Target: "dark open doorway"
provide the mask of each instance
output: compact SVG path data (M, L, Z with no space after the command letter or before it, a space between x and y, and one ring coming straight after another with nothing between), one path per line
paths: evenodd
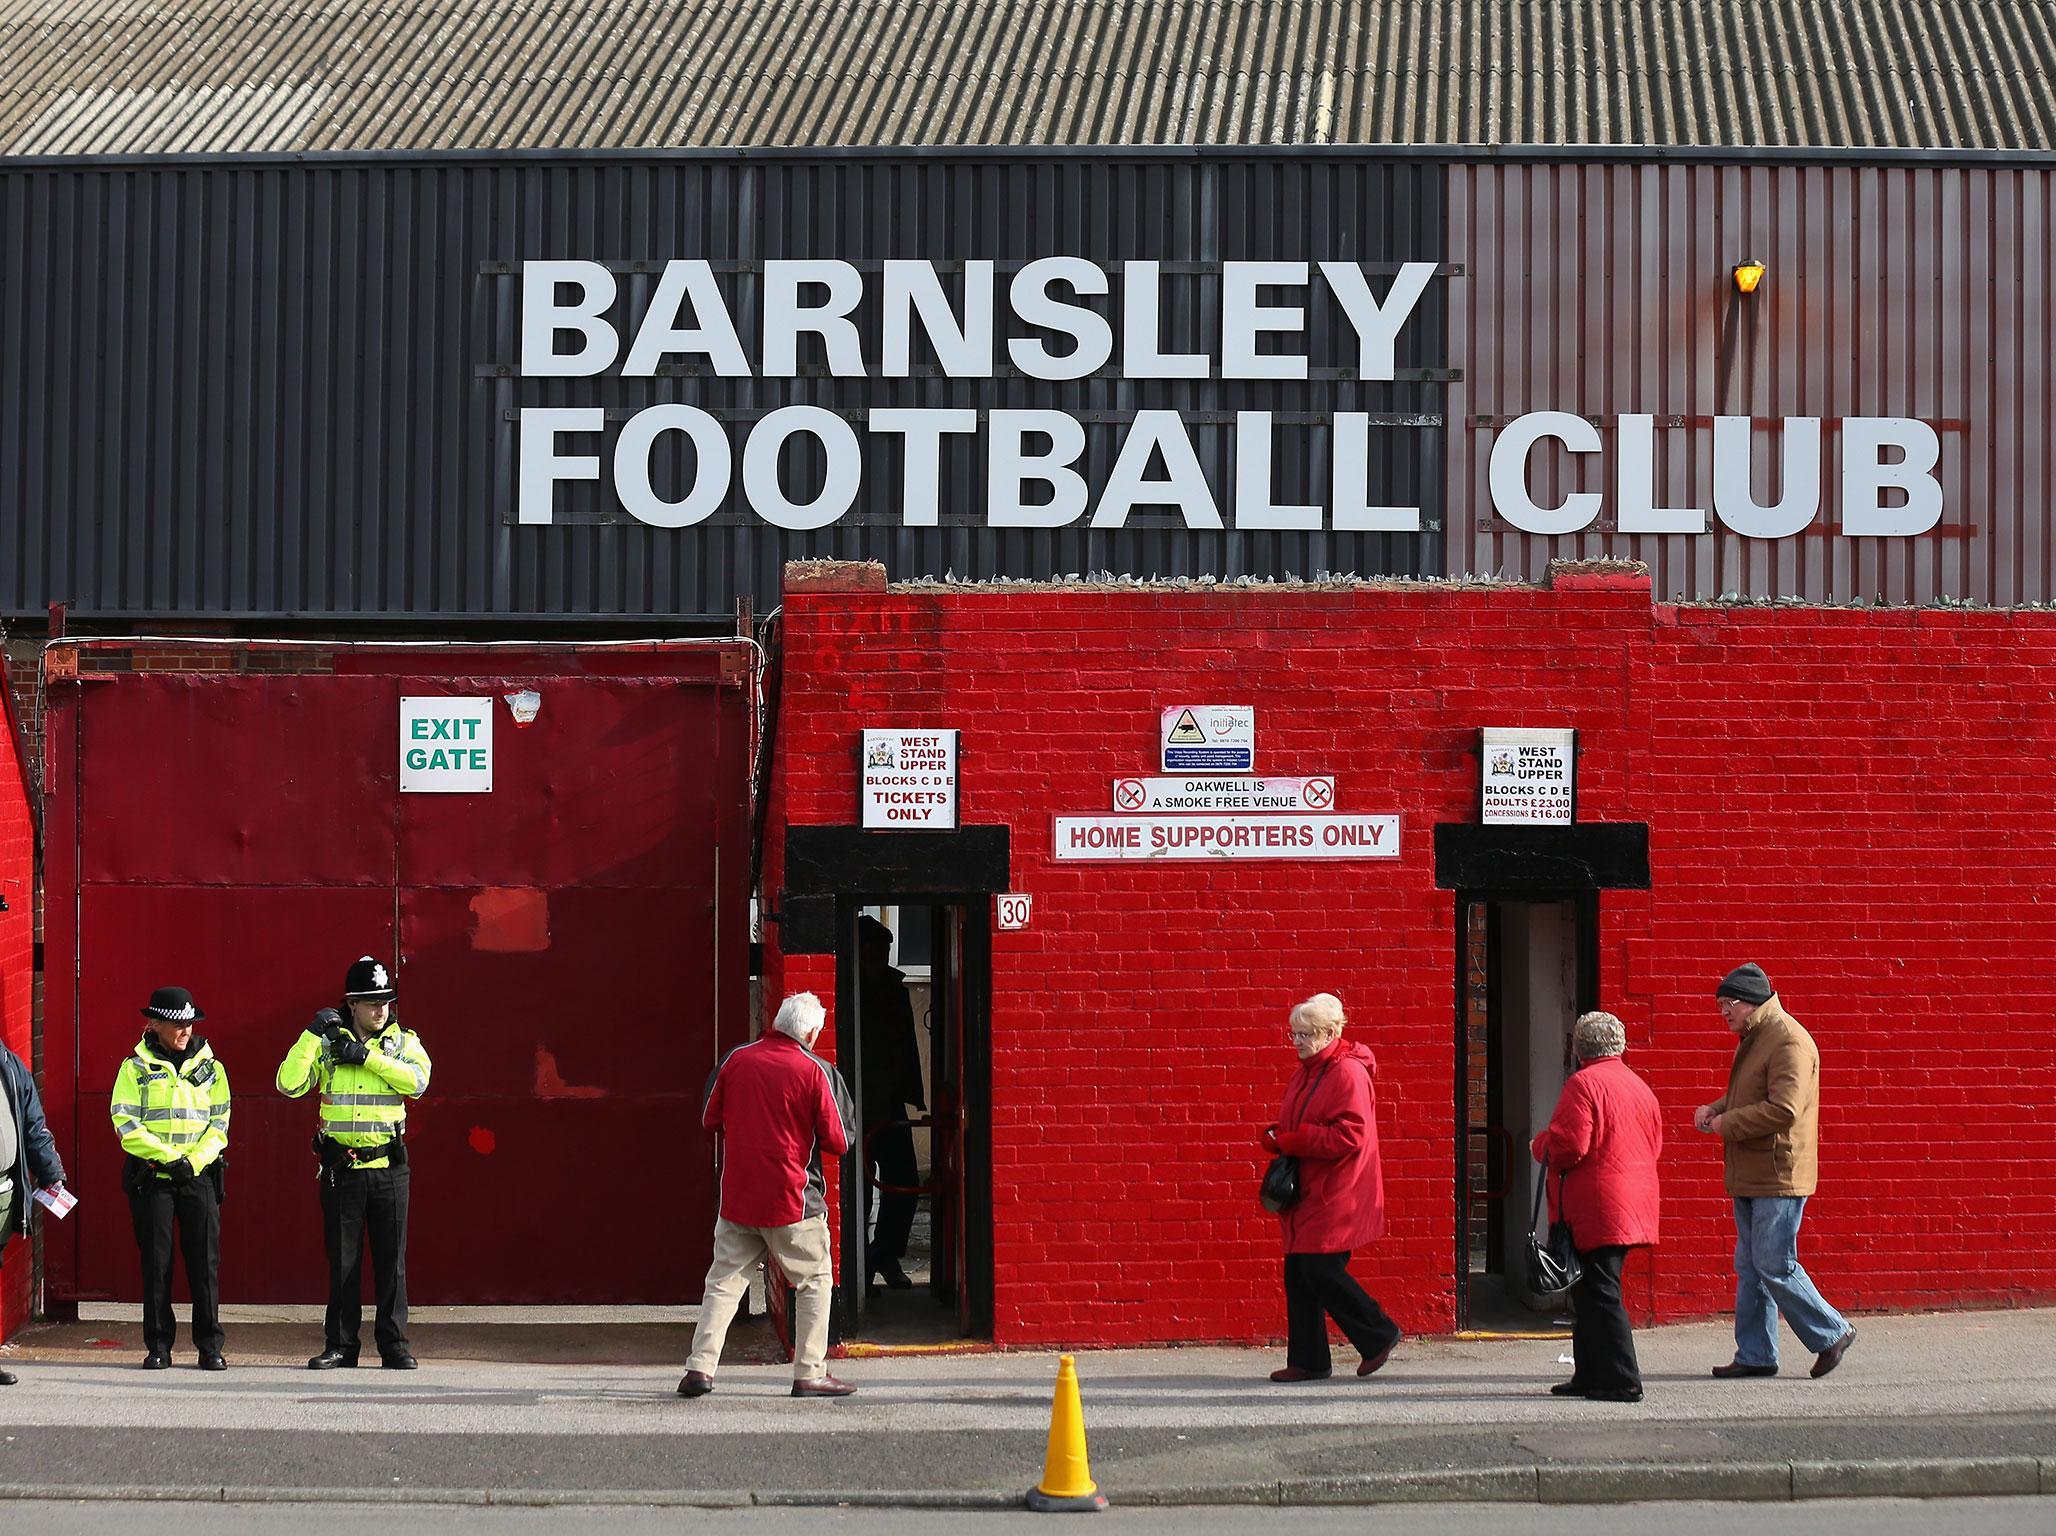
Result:
M788 954L834 954L836 963L836 1054L869 1135L882 1121L928 1121L884 1128L914 1133L915 1180L886 1179L861 1153L842 1160L839 1273L832 1327L836 1338L886 1344L917 1344L991 1336L994 1310L991 1132L991 897L1009 887L1009 833L1005 826L968 826L950 832L870 831L849 827L801 826L787 831L785 880L777 906L781 948ZM866 1062L859 929L865 916L892 920L893 954L924 982L918 993L902 981L918 1051L925 1113L912 1112L917 1095L909 1092L894 1115L891 1094L871 1093L873 1115L864 1116ZM866 1289L875 1223L885 1215L880 1199L867 1220L865 1192L875 1181L914 1192L908 1290Z
M1459 1331L1515 1333L1556 1326L1562 1309L1528 1293L1520 1270L1539 1172L1528 1151L1531 1139L1546 1125L1569 1069L1569 1035L1575 1016L1597 1005L1598 903L1596 895L1499 897L1486 893L1458 893L1458 1029L1457 1314Z
M1570 1068L1569 1035L1578 1014L1601 1006L1601 891L1649 888L1648 830L1645 824L1489 825L1446 823L1435 827L1436 884L1455 893L1455 1311L1460 1332L1515 1333L1555 1327L1564 1314L1526 1291L1522 1268L1539 1172L1528 1150L1531 1139L1547 1122Z
M861 1151L843 1162L838 1335L871 1343L916 1345L992 1335L992 1251L989 897L899 896L887 904L848 896L838 903L836 1054L858 1107ZM915 1055L916 1083L905 1082L902 1031ZM882 961L881 931L890 933L891 957Z

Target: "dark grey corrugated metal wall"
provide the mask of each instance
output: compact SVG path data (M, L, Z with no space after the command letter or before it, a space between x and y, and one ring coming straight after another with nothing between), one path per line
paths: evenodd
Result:
M1538 577L1551 557L1630 556L1650 563L1658 596L1702 597L1732 592L1823 601L1925 602L1941 596L2001 605L2056 601L2056 171L2048 167L1477 163L1451 167L1450 256L1471 274L1452 288L1450 356L1465 376L1451 391L1449 507L1451 563L1477 572ZM1849 539L1830 531L1839 482L1831 433L1823 446L1823 514L1795 539L1624 536L1611 531L1617 413L1682 417L1658 432L1658 499L1667 505L1710 507L1712 415L1790 416L1907 415L1939 428L1943 522L1921 537ZM1605 452L1582 461L1548 448L1534 454L1535 499L1550 505L1572 490L1602 491L1609 503L1590 531L1566 537L1528 536L1492 515L1486 480L1492 431L1506 416L1557 409L1600 419ZM1770 270L1757 294L1742 301L1731 291L1730 265L1761 256ZM1758 497L1771 500L1772 438L1757 433Z
M531 380L502 376L518 359L519 261L547 256L630 262L702 255L722 270L747 339L756 305L754 263L788 257L1018 261L1048 254L1166 262L1166 349L1211 349L1218 326L1218 278L1170 265L1240 259L1441 260L1441 166L1342 159L908 156L254 162L0 165L0 611L32 614L54 599L93 613L424 617L725 614L739 592L770 603L782 562L803 556L882 557L893 575L1408 573L1439 570L1446 282L1436 281L1402 337L1397 382L1356 382L1350 332L1317 284L1307 303L1313 377L1303 383L1142 382L913 379L777 379ZM1130 413L1156 406L1184 412L1216 495L1226 503L1235 409L1279 412L1279 499L1324 499L1327 417L1348 409L1394 418L1372 428L1372 499L1424 507L1423 535L1188 532L1165 511L1140 512L1124 531L993 532L982 528L983 454L967 443L948 451L941 529L902 528L895 447L869 439L862 498L840 525L806 535L765 527L731 500L706 526L673 532L632 523L584 486L563 491L559 527L514 525L515 407L599 403L620 414L662 399L701 405L737 425L785 403L1061 408L1088 418L1087 481L1103 481ZM638 319L655 277L629 275L616 317Z

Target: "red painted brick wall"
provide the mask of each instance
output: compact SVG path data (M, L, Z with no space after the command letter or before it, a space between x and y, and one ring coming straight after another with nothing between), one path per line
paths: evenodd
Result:
M16 737L5 712L15 708L4 658L0 658L0 893L5 895L9 911L0 914L0 1040L25 1062L31 1061L35 876L35 838L23 763L16 757ZM29 1315L33 1261L29 1243L18 1239L8 1243L4 1261L0 1261L0 1341L12 1334Z
M1691 1108L1721 1092L1731 1044L1710 1002L1713 982L1742 958L1762 962L1824 1053L1822 1189L1809 1213L1803 1256L1832 1299L1852 1310L2056 1299L2056 836L2050 770L2056 747L2056 614L1651 606L1646 580L1565 574L1553 589L1413 586L1202 590L1014 588L787 594L779 751L771 787L766 888L776 900L784 826L853 821L856 732L865 724L962 730L962 820L1012 825L1014 886L1035 895L1034 927L994 938L997 1337L1008 1344L1271 1339L1283 1334L1276 1228L1252 1198L1264 1156L1256 1143L1294 1063L1282 1035L1285 1008L1316 989L1339 992L1377 1060L1390 1235L1360 1253L1356 1270L1410 1331L1454 1325L1454 896L1434 886L1432 826L1475 816L1473 731L1482 724L1579 729L1581 820L1648 822L1654 890L1602 898L1601 990L1668 1113L1663 1243L1648 1291L1663 1318L1716 1314L1731 1305L1731 1234L1715 1144L1690 1132ZM1255 704L1261 767L1277 775L1334 772L1340 809L1401 815L1402 858L1374 863L1058 864L1049 857L1052 813L1106 811L1112 777L1154 769L1158 708L1190 702ZM778 958L773 927L765 993L833 987L827 960Z

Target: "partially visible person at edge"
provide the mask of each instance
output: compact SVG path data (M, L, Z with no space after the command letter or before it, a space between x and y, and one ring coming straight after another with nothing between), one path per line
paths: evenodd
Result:
M405 1257L412 1180L405 1136L407 1099L420 1099L430 1082L431 1062L418 1037L391 1016L396 994L386 967L368 954L347 967L341 1009L322 1008L290 1049L276 1075L276 1087L290 1098L320 1087L319 1125L314 1140L328 1273L324 1348L306 1363L313 1371L355 1367L359 1360L362 1317L361 1270L367 1238L373 1264L376 1305L374 1336L383 1368L410 1370L418 1365L409 1341Z
M1815 1359L1809 1375L1818 1378L1836 1369L1855 1340L1857 1332L1821 1295L1797 1258L1798 1235L1807 1200L1816 1191L1820 1056L1811 1036L1783 1007L1763 970L1753 963L1736 967L1715 989L1716 1004L1728 1029L1738 1038L1725 1094L1695 1111L1694 1127L1723 1139L1726 1189L1732 1198L1737 1237L1736 1353L1731 1363L1712 1367L1712 1376L1723 1379L1776 1376L1779 1368L1778 1317L1782 1315Z
M28 1066L6 1046L0 1043L0 1263L4 1261L11 1237L29 1235L34 1206L33 1189L60 1190L66 1174L46 1123L40 1097ZM0 1386L14 1386L18 1378L0 1368Z
M888 1289L910 1289L912 1282L902 1267L919 1198L909 1191L920 1179L912 1130L905 1122L908 1107L925 1112L918 1033L904 973L890 964L894 934L884 923L866 913L859 918L859 1020L862 1121L868 1169L886 1189L875 1191L868 1175L861 1186L867 1222L873 1204L878 1208L876 1229L866 1253L867 1279L876 1276Z
M1611 1012L1590 1012L1576 1019L1572 1036L1576 1068L1564 1086L1548 1126L1532 1140L1531 1149L1547 1183L1551 1171L1563 1176L1549 1188L1552 1217L1567 1222L1582 1271L1570 1293L1574 1307L1572 1379L1550 1388L1555 1395L1621 1402L1639 1402L1644 1394L1630 1323L1621 1292L1622 1268L1630 1248L1657 1244L1659 1223L1658 1160L1662 1143L1660 1110L1652 1090L1624 1063L1625 1027Z
M146 1370L169 1369L177 1327L171 1299L174 1254L181 1251L191 1300L191 1331L201 1370L226 1370L218 1291L220 1208L231 1105L227 1073L195 1026L206 1017L185 988L157 988L141 1012L148 1021L143 1036L119 1070L111 1095L110 1116L125 1155L122 1178L141 1262Z
M843 1397L857 1390L825 1369L832 1276L822 1155L843 1156L856 1140L855 1112L840 1074L812 1051L825 1023L825 1010L815 994L802 992L785 997L769 1029L758 1039L728 1052L711 1075L703 1107L702 1125L724 1137L714 1247L686 1372L676 1390L690 1399L712 1392L727 1332L753 1267L769 1256L796 1292L792 1397Z
M1322 992L1291 1009L1287 1035L1301 1062L1287 1086L1279 1121L1262 1132L1264 1148L1299 1159L1301 1197L1279 1215L1285 1252L1283 1272L1288 1324L1287 1365L1271 1373L1274 1383L1326 1379L1333 1369L1326 1319L1331 1316L1362 1357L1356 1374L1367 1377L1385 1365L1402 1336L1400 1328L1347 1270L1351 1251L1385 1232L1385 1209L1376 1121L1373 1054L1341 1036L1347 1022L1340 999Z

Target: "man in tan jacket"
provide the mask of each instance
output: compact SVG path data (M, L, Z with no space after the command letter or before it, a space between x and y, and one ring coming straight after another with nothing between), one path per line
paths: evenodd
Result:
M1820 1057L1811 1036L1783 1008L1761 967L1746 963L1732 971L1716 988L1716 1003L1730 1032L1739 1037L1726 1094L1695 1111L1695 1128L1723 1138L1726 1188L1732 1198L1737 1232L1736 1354L1730 1363L1711 1368L1716 1378L1770 1377L1778 1373L1778 1318L1780 1314L1816 1358L1810 1373L1816 1379L1835 1369L1856 1338L1856 1330L1823 1298L1797 1259L1797 1240L1806 1202L1816 1189Z

